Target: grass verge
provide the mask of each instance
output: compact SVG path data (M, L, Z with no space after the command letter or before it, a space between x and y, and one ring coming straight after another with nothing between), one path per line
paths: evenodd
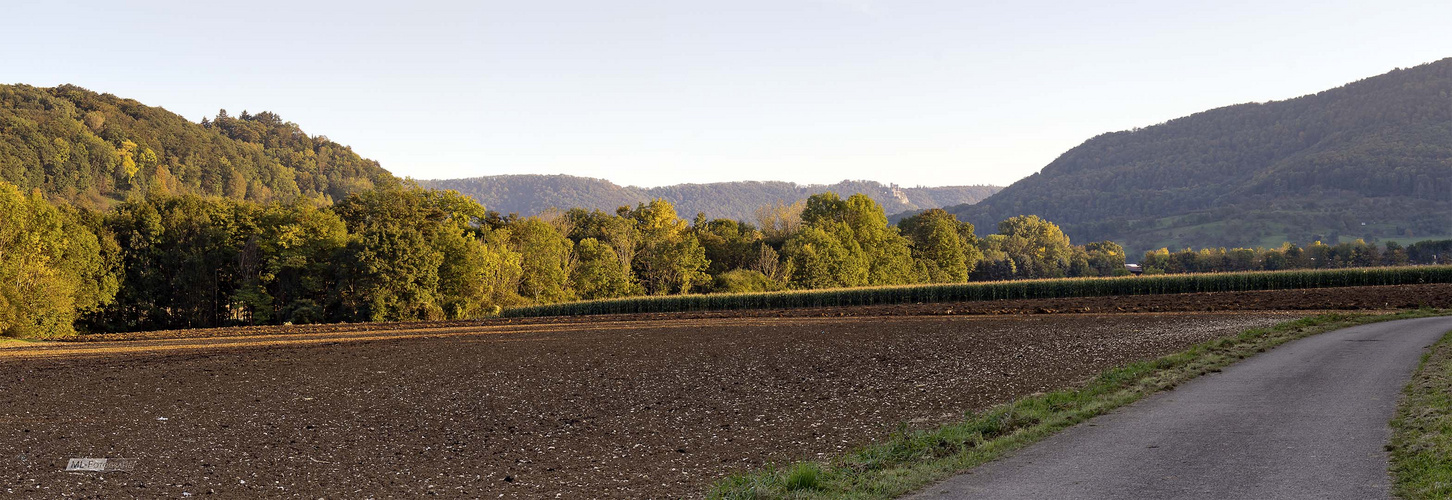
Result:
M908 493L1033 443L1056 432L1112 410L1289 341L1319 333L1367 323L1448 314L1452 312L1424 309L1390 314L1328 314L1285 322L1269 328L1248 330L1235 336L1206 342L1177 353L1108 370L1080 387L1033 395L977 413L966 414L965 419L930 430L909 431L905 426L884 440L824 462L800 462L780 468L774 466L726 478L716 483L706 495L713 499L789 498L794 499L851 499L892 498ZM1444 441L1441 446L1452 446L1452 441Z
M1391 468L1394 478L1394 491L1399 497L1409 499L1439 499L1452 498L1452 331L1423 354L1421 362L1411 381L1405 388L1395 416L1391 423L1393 436L1388 447L1391 453Z

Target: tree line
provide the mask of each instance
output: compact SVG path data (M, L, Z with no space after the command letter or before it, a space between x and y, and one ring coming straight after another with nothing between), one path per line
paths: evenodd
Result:
M1075 246L1056 224L1028 214L1000 221L994 233L978 237L973 226L940 209L929 210L892 225L880 205L865 195L818 194L795 204L778 203L758 209L754 221L680 217L670 203L659 199L614 211L574 209L527 217L499 214L454 191L424 189L406 183L358 191L331 205L311 199L266 203L189 194L149 194L99 211L47 199L43 193L0 182L0 336L51 337L75 333L294 323L460 319L496 316L504 307L642 295L743 292L1127 274L1124 249L1108 240ZM1142 261L1148 273L1206 272L1444 262L1452 240L1380 247L1361 241L1336 245L1285 246L1274 249L1213 249L1146 252Z
M1030 215L1001 222L998 233L979 238L970 225L939 209L890 225L882 207L865 195L819 194L792 205L779 203L758 209L755 222L706 218L682 219L671 204L661 199L608 211L575 209L529 217L499 214L462 195L403 184L362 190L331 204L312 199L265 203L211 196L155 193L121 202L104 212L81 207L0 181L0 335L46 337L73 333L294 323L454 319L491 316L510 306L649 294L720 293L1001 279L1122 274L1124 251L1109 241L1075 247L1055 224Z
M1276 270L1392 266L1415 264L1446 264L1452 255L1452 240L1427 240L1405 246L1395 241L1388 241L1382 246L1359 239L1354 241L1330 245L1317 241L1302 247L1288 242L1277 248L1204 248L1197 250L1187 248L1176 253L1163 248L1146 252L1141 260L1141 266L1146 274L1251 271L1272 271Z

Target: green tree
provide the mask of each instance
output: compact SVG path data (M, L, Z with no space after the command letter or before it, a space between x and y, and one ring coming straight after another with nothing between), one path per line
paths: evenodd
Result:
M501 307L520 304L526 302L519 294L520 284L523 274L523 256L511 247L512 233L506 226L487 232L481 241L486 250L486 260L482 280L488 290L496 311Z
M647 293L657 295L672 293L686 293L696 286L708 283L711 278L704 271L710 266L704 250L695 235L688 232L686 223L678 217L672 205L663 199L656 199L639 205L635 210L622 210L622 215L633 220L640 239L637 253L632 268Z
M1409 262L1409 257L1405 248L1395 241L1387 241L1385 245L1385 251L1382 253L1384 265L1394 266L1407 265Z
M1084 246L1071 246L1068 262L1066 276L1071 277L1077 277L1096 276L1096 270L1091 267L1088 253Z
M568 237L576 243L588 238L593 238L604 244L608 245L616 252L618 260L629 266L634 260L641 238L640 232L636 228L636 220L617 214L608 214L600 210L588 211L577 207L566 212L564 216L570 229ZM628 215L631 210L622 206L622 213Z
M998 247L1014 261L1018 277L1029 278L1049 278L1062 277L1067 274L1072 253L1072 246L1069 239L1057 225L1033 215L1011 217L999 223L999 234L1004 236Z
M836 193L830 192L815 194L808 198L801 212L800 217L803 225L820 227L833 222L848 222L849 215L847 202L839 197Z
M805 201L799 201L789 204L778 201L770 205L760 207L755 210L755 219L765 241L774 246L780 246L789 238L800 230L803 222L802 215L805 208Z
M256 247L258 266L255 276L256 285L261 287L271 308L254 312L254 323L290 322L299 324L321 322L327 319L325 307L337 283L334 266L339 254L349 241L344 222L336 214L316 207L310 203L299 203L266 206L257 219L257 234L246 248Z
M1260 265L1262 270L1283 270L1289 268L1289 263L1285 253L1285 247L1280 248L1269 249L1264 252L1260 258Z
M786 259L786 273L793 287L806 289L862 286L868 282L869 266L862 251L850 237L851 229L845 222L818 222L798 232L786 241L782 251Z
M1110 241L1087 243L1083 249L1086 256L1089 270L1088 276L1118 276L1128 274L1126 267L1126 255L1122 246Z
M249 240L255 244L256 208L226 200L184 195L180 196L148 196L121 204L106 217L106 227L119 246L123 269L121 284L115 303L97 316L96 323L123 330L167 328L186 328L219 326L235 319L236 314L266 300L255 300L235 311L233 300L251 298L235 294L258 268L255 250L245 259L238 259Z
M1300 267L1321 268L1333 267L1332 257L1331 247L1320 241L1316 241L1303 249L1302 260Z
M109 303L115 292L115 279L109 273L101 253L101 245L96 236L72 214L50 205L37 190L26 196L15 185L0 182L0 335L19 337L52 337L73 334L78 312L86 312Z
M646 247L637 260L640 264L642 282L651 294L689 293L694 287L710 282L710 276L704 271L709 265L704 249L694 235L684 235L676 239L668 240L654 243Z
M869 266L868 285L891 285L915 283L924 280L919 275L912 256L909 241L899 233L898 228L890 225L882 207L868 196L859 193L851 196L846 200L846 221L852 229L852 235L858 246L864 253Z
M787 240L783 253L793 271L791 281L796 286L805 286L809 283L831 283L836 286L884 285L920 282L918 267L914 263L907 239L900 234L897 228L889 225L880 205L865 195L856 194L843 201L835 193L827 192L809 197L802 213L802 221L808 229L816 229L821 232L808 235L806 229ZM818 240L823 235L838 239L837 244L825 248ZM844 272L839 276L813 276L802 273Z
M551 225L537 218L532 217L520 220L511 226L512 249L521 255L522 272L519 287L520 296L537 303L557 302L574 299L575 293L570 287L572 242Z
M1004 249L1008 237L1002 234L993 234L979 240L979 245L984 257L972 271L969 279L976 281L999 281L1013 279L1019 276L1017 265L1012 257Z
M727 219L717 219L696 224L693 228L694 232L705 251L705 256L711 263L706 272L712 275L719 275L731 270L745 268L751 260L760 256L756 244L763 239L760 232L749 224Z
M932 209L902 220L897 226L911 242L913 258L923 265L927 281L937 283L951 283L967 281L971 271L983 257L982 251L977 247L972 225L964 222L959 222L955 216L940 209Z
M1140 264L1145 272L1149 272L1149 270L1154 269L1162 272L1167 271L1170 263L1170 253L1168 249L1163 247L1159 249L1148 251L1142 256Z
M372 225L352 235L343 257L352 268L345 286L346 293L342 302L344 316L371 321L389 321L442 318L443 314L437 295L439 280L438 270L444 259L442 254L434 248L421 232L397 225Z
M345 265L335 316L346 318L365 318L373 321L472 317L488 311L491 292L481 282L490 271L490 262L508 257L489 255L487 232L487 211L475 202L454 192L425 190L410 186L375 189L354 194L333 207L349 229L349 241L343 252Z
M580 298L588 300L627 296L639 292L627 268L611 246L592 238L585 238L575 245L575 263L571 277L572 286L578 293Z

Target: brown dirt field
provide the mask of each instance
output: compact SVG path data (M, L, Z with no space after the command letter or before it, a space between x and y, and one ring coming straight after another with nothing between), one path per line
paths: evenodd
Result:
M1200 341L1282 321L1305 313L1259 312L837 318L740 318L470 326L124 342L27 344L0 350L0 490L25 497L171 497L212 494L222 497L294 496L346 498L418 496L560 498L632 498L693 497L724 474L767 463L835 454L882 437L904 421L923 427L1024 395L1075 384L1111 366L1173 352ZM134 472L62 473L68 458L119 457L139 459Z
M818 308L796 308L533 318L496 319L455 321L236 327L90 335L67 339L74 341L97 341L334 333L349 333L364 331L389 331L481 326L575 323L594 323L602 321L652 321L682 319L897 316L1161 312L1183 312L1285 310L1378 310L1426 307L1452 308L1452 284L1426 284L1420 285L1377 286L1290 290L1046 299L1037 299Z

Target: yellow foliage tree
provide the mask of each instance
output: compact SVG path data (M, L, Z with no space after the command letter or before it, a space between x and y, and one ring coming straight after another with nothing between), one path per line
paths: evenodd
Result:
M115 277L106 277L97 239L93 233L78 223L66 212L51 205L35 190L27 196L14 185L0 182L0 335L18 337L54 337L74 333L73 324L78 313L111 302L116 290Z
M128 181L133 181L140 169L136 158L138 145L130 140L124 140L116 153L120 161L120 165Z

